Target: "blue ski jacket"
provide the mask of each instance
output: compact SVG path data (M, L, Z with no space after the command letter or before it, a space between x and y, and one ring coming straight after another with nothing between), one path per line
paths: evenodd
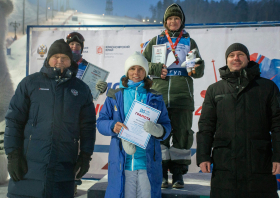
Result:
M115 123L119 122L124 123L125 119L124 109L123 88L114 90L112 89L108 90L107 98L105 102L97 120L97 128L100 133L106 136L111 136L111 140L109 154L108 165L109 163L108 172L108 185L105 196L106 198L117 197L124 198L125 171L124 173L125 168L126 154L122 146L121 138L118 138L118 134L114 133L113 130ZM146 148L147 169L147 173L151 186L151 198L157 198L161 197L162 169L162 156L161 151L160 142L166 139L169 135L171 131L171 126L167 110L165 104L161 95L153 90L147 90L147 102L146 104L161 111L161 114L159 118L157 123L161 124L164 128L165 132L162 137L158 138L151 136L151 137Z

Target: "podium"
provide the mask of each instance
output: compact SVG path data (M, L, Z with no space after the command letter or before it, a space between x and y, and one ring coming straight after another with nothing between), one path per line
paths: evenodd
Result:
M192 198L209 198L210 196L210 185L211 173L189 173L185 175L184 176L185 187L181 189L173 189L171 185L172 179L172 175L169 175L169 187L165 189L162 189L162 198L187 198L185 197ZM89 198L104 198L106 189L108 184L107 174L100 181L96 183L90 188L89 188L87 193L88 197Z

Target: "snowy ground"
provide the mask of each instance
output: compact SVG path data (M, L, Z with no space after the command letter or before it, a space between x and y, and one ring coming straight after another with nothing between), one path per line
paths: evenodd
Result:
M135 19L130 18L126 17L110 16L97 15L91 14L86 14L77 12L73 11L61 12L56 12L54 18L47 21L40 22L40 25L64 25L62 24L69 25L117 25L138 24L143 24ZM14 88L16 88L18 84L26 75L26 43L27 39L26 35L20 35L19 33L18 39L8 48L11 48L11 55L7 56L7 60ZM31 24L34 24L34 20L36 20L35 12L34 11L33 22L30 20ZM76 21L72 21L72 16L77 16L78 20ZM9 32L9 36L13 36L13 32ZM14 17L19 17L16 15L11 15ZM8 19L13 20L14 18ZM14 6L17 7L19 6Z

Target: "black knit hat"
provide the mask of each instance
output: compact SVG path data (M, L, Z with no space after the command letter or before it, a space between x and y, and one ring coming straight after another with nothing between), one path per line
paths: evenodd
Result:
M226 61L227 63L227 58L230 53L234 51L241 51L245 53L249 61L250 61L250 55L248 50L246 46L240 43L235 43L231 45L227 48L225 55Z
M164 17L164 26L167 30L166 24L166 20L167 22L168 17L174 16L178 16L181 20L181 26L179 30L182 30L185 26L184 27L185 20L185 16L182 9L178 4L174 3L168 7L165 12Z
M51 57L52 56L56 54L64 54L68 56L71 60L72 63L72 53L71 49L67 43L62 39L58 39L60 40L57 40L50 46L47 57L47 60L48 62Z

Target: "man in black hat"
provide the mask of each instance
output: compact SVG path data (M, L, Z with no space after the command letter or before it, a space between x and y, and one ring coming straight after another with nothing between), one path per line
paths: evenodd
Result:
M72 52L68 44L62 39L54 42L49 49L48 55L40 72L35 73L24 78L18 86L14 96L11 100L6 116L6 126L4 144L5 151L8 156L8 170L11 177L8 188L8 197L73 197L74 193L74 179L82 177L88 170L95 143L95 126L96 120L95 113L95 109L90 89L85 83L76 77L78 66L72 59Z
M273 81L260 77L260 71L258 63L250 61L250 55L247 47L239 43L233 43L226 51L225 56L227 65L219 69L222 80L210 85L206 93L199 122L199 131L197 134L197 163L203 173L210 173L210 164L213 163L213 169L211 181L211 193L210 197L229 198L239 197L242 198L259 197L274 198L278 197L276 180L275 175L280 173L280 96L279 89Z

